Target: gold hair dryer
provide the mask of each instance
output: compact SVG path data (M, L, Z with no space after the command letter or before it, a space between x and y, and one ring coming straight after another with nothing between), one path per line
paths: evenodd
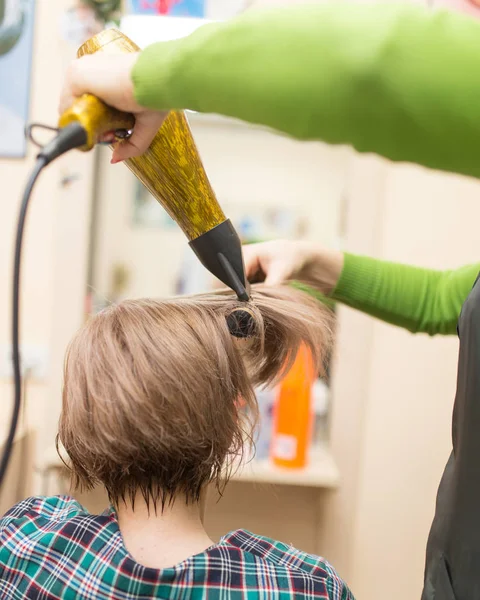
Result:
M124 161L130 170L134 173L180 227L188 238L190 245L203 265L213 274L236 293L239 299L247 301L249 296L240 240L233 226L220 207L207 177L184 112L173 111L169 114L154 139L150 147L142 156ZM121 133L133 129L135 120L132 115L123 113L108 106L94 96L86 94L79 98L60 118L59 125L61 129L73 123L80 124L86 134L87 143L80 148L89 151L105 133L115 131ZM78 57L99 51L116 53L139 51L138 46L118 30L109 29L93 37L79 48Z

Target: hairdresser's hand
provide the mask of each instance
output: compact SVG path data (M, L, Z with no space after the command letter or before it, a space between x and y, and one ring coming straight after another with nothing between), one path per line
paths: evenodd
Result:
M317 288L325 294L331 293L336 286L343 268L343 253L338 251L326 249L319 245L302 241L274 241L248 245L243 248L247 278L251 281L264 281L268 285L276 285L291 280L298 280Z
M131 73L138 57L137 53L112 55L104 53L97 54L83 57L72 62L67 72L59 107L61 113L68 109L76 98L85 93L91 93L110 105L122 111L133 113L136 119L134 131L130 138L116 145L111 162L118 162L141 154L147 150L163 121L166 114L145 108L136 103Z

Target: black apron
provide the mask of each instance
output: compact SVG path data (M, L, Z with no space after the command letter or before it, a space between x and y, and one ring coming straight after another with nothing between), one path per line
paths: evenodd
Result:
M480 287L479 276L463 307L458 324L460 343L457 384L452 426L453 450L446 467L438 490L435 515L428 541L425 574L425 584L421 600L480 600Z

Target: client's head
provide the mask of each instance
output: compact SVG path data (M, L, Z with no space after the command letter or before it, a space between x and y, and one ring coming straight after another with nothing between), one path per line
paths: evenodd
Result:
M328 312L315 300L303 293L287 287L271 288L261 286L253 288L252 301L247 305L255 325L248 339L239 339L231 334L226 320L235 308L243 307L230 292L226 292L165 300L130 300L110 307L90 319L72 340L66 358L62 413L59 428L59 439L69 456L74 486L88 488L102 483L115 506L122 500L133 503L138 494L156 508L181 497L188 503L197 501L205 484L212 483L220 489L228 474L232 459L242 454L244 444L251 436L257 410L254 387L272 383L279 378L295 357L298 347L303 343L309 347L320 372L330 341L330 320Z

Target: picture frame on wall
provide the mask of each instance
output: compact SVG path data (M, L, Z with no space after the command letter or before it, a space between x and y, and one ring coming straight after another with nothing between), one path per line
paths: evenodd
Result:
M35 0L0 0L0 81L4 83L0 87L0 158L23 158L26 153L25 127L28 119L30 95L31 67L33 50L33 37Z
M127 5L127 11L129 14L144 15L156 15L186 17L204 18L206 14L206 0L128 0Z

